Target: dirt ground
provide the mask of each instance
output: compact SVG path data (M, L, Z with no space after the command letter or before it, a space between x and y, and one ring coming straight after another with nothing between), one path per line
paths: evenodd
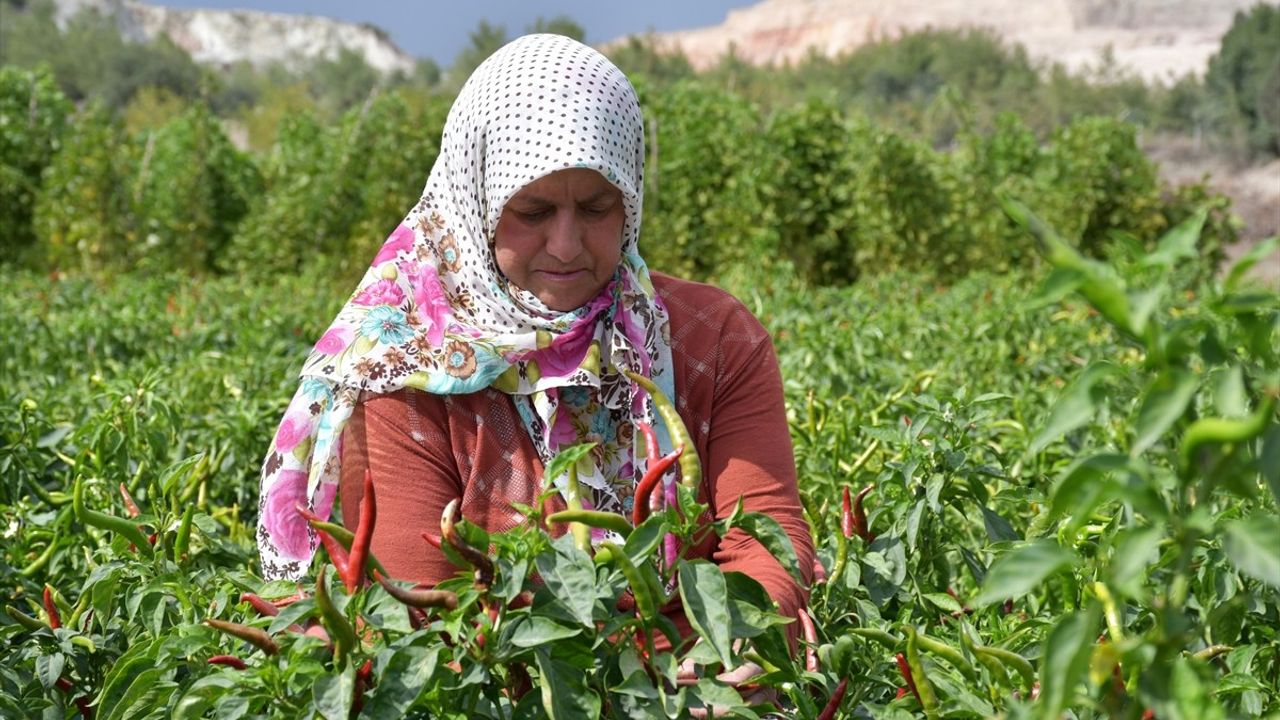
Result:
M1207 177L1209 185L1232 199L1232 210L1243 223L1240 242L1227 248L1228 262L1239 257L1261 240L1280 233L1280 159L1248 165L1241 165L1197 145L1193 138L1176 136L1163 136L1145 141L1144 148L1150 157L1157 162L1162 176L1167 182L1176 185L1198 181ZM1252 274L1280 292L1280 253L1274 253L1257 264Z

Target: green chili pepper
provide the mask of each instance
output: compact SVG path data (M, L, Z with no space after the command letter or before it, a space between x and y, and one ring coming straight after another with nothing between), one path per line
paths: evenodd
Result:
M647 624L655 618L662 603L663 594L660 588L656 588L651 579L639 570L621 548L611 542L603 542L601 547L610 551L613 561L619 568L630 585L636 602L636 607L643 622Z
M849 543L843 532L835 533L836 548L836 552L832 568L827 580L828 587L834 586L842 576L846 568L848 559Z
M1207 662L1222 654L1230 652L1234 649L1233 646L1222 644L1216 644L1205 648L1193 654L1192 657L1203 662Z
M1035 682L1035 670L1031 663L1020 654L999 648L988 646L975 646L974 651L977 656L986 656L994 659L1005 666L1014 670L1021 676L1025 688L1029 693Z
M916 638L919 647L924 650L940 657L956 668L969 679L976 679L977 673L971 662L957 649L936 639L917 631Z
M582 510L565 510L551 514L546 520L557 523L580 523L590 527L598 528L616 532L624 538L628 537L634 528L626 518L619 514L611 512Z
M49 629L49 626L37 619L24 613L11 605L5 605L5 611L14 621L28 631L36 631Z
M322 520L312 512L300 507L300 511L308 522L318 533L322 531L329 534L343 549L349 552L354 540L354 533L342 525ZM386 569L373 554L369 552L366 562L366 572L376 569L384 574L388 574Z
M147 537L136 524L126 519L89 509L85 505L84 501L83 476L78 476L73 486L73 509L78 519L87 525L122 535L132 543L138 551L149 557L153 555L154 551Z
M938 716L938 699L934 689L924 670L919 651L919 638L915 628L908 625L905 629L907 639L906 650L906 660L925 716L931 720Z
M850 633L879 643L890 650L897 651L901 646L902 640L883 630L874 628L858 627L850 629Z
M1264 431L1275 407L1276 399L1268 394L1263 400L1253 414L1241 419L1211 418L1201 418L1190 425L1184 433L1180 447L1183 469L1189 471L1198 450L1208 444L1235 443L1245 442L1256 437Z
M327 566L323 566L318 574L315 597L317 607L320 611L323 625L334 642L334 656L336 665L341 665L347 654L355 649L357 644L357 637L354 629L343 613L334 605L326 584Z
M186 559L189 553L191 531L195 509L195 505L188 505L184 512L175 536L174 545L174 560L181 561Z
M656 409L667 427L673 446L678 447L683 445L685 449L679 461L681 472L681 483L686 487L697 491L701 481L701 470L700 459L687 429L671 400L650 379L632 371L624 370L624 374L649 394Z

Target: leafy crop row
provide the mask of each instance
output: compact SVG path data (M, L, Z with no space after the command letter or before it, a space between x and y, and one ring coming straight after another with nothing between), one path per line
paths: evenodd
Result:
M947 288L894 272L845 288L814 289L776 272L738 280L739 293L773 332L781 360L804 500L821 563L795 658L787 650L780 621L753 581L703 563L668 564L658 549L664 532L693 533L694 498L638 524L624 544L591 557L552 521L490 536L463 520L440 532L457 549L462 572L443 586L454 598L414 612L404 606L406 586L331 581L324 552L302 586L257 578L253 548L258 462L304 351L341 299L320 276L280 277L268 285L238 278L188 279L139 273L106 283L6 271L0 305L0 369L0 501L7 524L0 541L7 609L0 621L0 706L6 714L117 717L383 716L484 717L677 716L715 707L717 716L757 717L773 705L747 706L719 675L753 663L763 671L749 682L794 717L1142 717L1254 717L1280 711L1280 455L1280 296L1244 283L1242 266L1217 279L1196 259L1204 213L1190 217L1148 250L1130 240L1117 267L1086 258L1012 202L1008 215L1030 231L1053 269L1038 285L1023 275L974 274ZM666 645L657 603L676 594L703 643ZM760 517L738 515L716 524L746 526L786 562L788 548ZM867 487L856 512L842 519L842 491ZM1245 260L1246 266L1276 249L1271 241Z

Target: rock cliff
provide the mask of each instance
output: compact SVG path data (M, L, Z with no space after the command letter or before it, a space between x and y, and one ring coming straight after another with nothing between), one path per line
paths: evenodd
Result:
M344 48L360 53L370 66L384 73L413 70L414 59L394 44L384 32L371 25L349 23L322 17L239 10L232 11L167 8L130 0L57 0L58 18L63 21L83 9L94 9L106 16L114 16L121 33L128 39L140 41L164 35L202 64L225 65L244 60L257 65L279 62L292 66L301 61L319 57L333 58Z
M802 58L812 49L830 57L868 42L926 28L990 27L1008 41L1023 44L1033 58L1061 63L1075 72L1097 65L1108 47L1120 68L1163 83L1188 73L1202 73L1237 11L1247 9L1258 0L889 0L766 0L733 12L718 26L653 35L659 47L682 49L696 68L712 65L732 47L740 58L756 64L793 62Z

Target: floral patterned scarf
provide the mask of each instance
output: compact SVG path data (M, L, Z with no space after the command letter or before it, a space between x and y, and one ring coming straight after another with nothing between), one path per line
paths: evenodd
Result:
M639 472L632 428L639 419L657 425L651 403L621 372L627 368L650 376L670 395L674 384L667 318L637 249L642 203L644 143L641 113L633 88L621 71L599 53L566 37L542 34L518 38L485 61L463 87L446 121L441 150L420 199L377 254L356 291L318 342L303 366L300 385L281 422L263 465L257 537L265 578L298 578L306 571L317 544L314 534L294 509L299 503L328 518L339 479L342 431L363 393L388 393L407 387L438 394L473 393L491 386L510 395L544 464L563 447L590 440L600 444L578 470L587 492L583 505L626 512ZM620 265L598 297L571 313L550 310L533 295L511 284L498 269L491 249L496 225L507 200L527 183L566 168L594 168L622 191L625 214ZM549 479L564 491L566 478Z

